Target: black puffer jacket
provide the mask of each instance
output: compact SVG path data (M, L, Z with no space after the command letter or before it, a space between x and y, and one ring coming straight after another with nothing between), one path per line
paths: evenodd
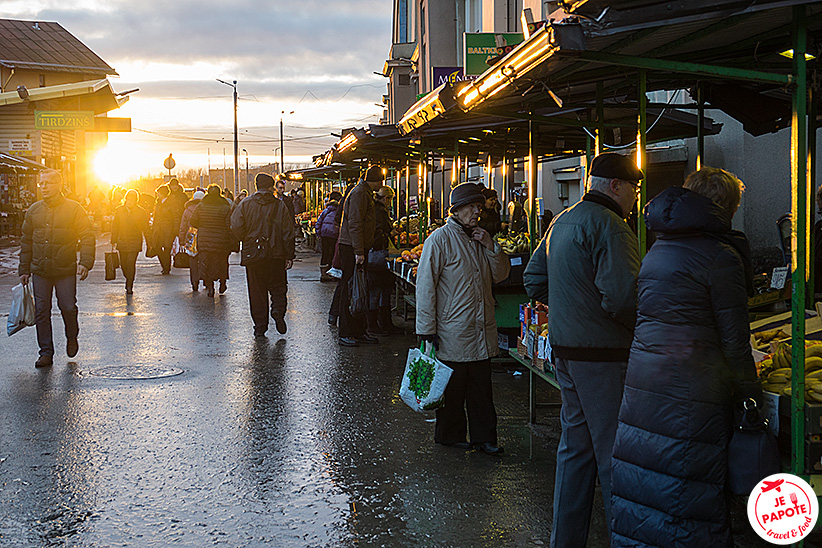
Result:
M230 206L224 198L217 194L207 194L195 208L190 219L190 225L197 228L197 250L205 252L230 252L233 248L233 240L230 227Z
M729 547L732 544L725 497L727 454L735 396L761 397L749 343L747 242L742 234L731 230L730 215L714 201L682 187L669 188L648 204L645 211L646 225L658 238L641 264L638 285L638 318L629 361L612 464L613 517L612 547Z
M238 204L231 216L231 229L235 237L239 239L245 246L252 246L255 239L262 237L269 238L273 258L278 259L293 260L295 256L295 230L294 219L290 214L286 205L269 190L259 190ZM241 262L245 265L243 256L241 253Z
M149 231L149 217L148 212L138 205L130 210L124 205L120 205L115 211L114 217L111 230L111 244L117 244L117 251L128 252L138 252L142 251L144 234L148 239Z
M390 213L386 205L379 201L375 200L375 234L371 249L378 250L387 250L388 248L393 224L391 220Z
M21 247L18 274L23 275L35 274L42 277L57 279L76 275L78 262L77 255L79 241L80 258L78 263L91 271L95 260L95 238L89 218L82 206L77 202L59 195L50 201L40 200L31 205L26 212L22 228Z

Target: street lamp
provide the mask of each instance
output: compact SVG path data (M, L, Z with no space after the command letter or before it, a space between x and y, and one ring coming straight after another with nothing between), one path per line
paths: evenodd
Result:
M281 164L281 168L280 172L283 173L285 172L284 165L284 160L283 137L283 117L286 113L285 111L281 111L280 128L280 148ZM286 114L293 114L295 111L291 111Z
M248 152L246 149L242 149L246 156L246 188L248 191L249 187L249 161Z
M239 192L239 161L238 138L237 107L238 98L237 89L237 81L235 80L231 83L219 79L215 79L219 82L232 87L233 88L234 114L234 191L235 197Z

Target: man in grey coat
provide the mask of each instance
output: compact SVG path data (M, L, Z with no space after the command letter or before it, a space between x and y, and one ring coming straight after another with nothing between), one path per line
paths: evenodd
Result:
M611 517L611 460L629 353L636 318L637 280L640 264L638 241L625 220L634 206L643 174L630 158L614 153L603 153L592 161L589 172L588 191L579 202L557 215L526 268L524 283L529 296L549 305L549 338L562 398L561 422L562 432L558 449L551 548L581 548L586 545L597 474L600 480L607 523Z

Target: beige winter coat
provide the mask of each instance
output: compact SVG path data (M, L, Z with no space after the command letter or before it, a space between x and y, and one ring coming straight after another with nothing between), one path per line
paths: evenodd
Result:
M493 252L488 250L478 242L471 239L453 218L449 218L445 226L434 231L425 241L417 273L416 298L416 332L420 335L438 334L439 340L438 358L445 361L464 362L483 360L496 355L498 349L497 332L494 309L495 303L491 289L492 283L502 281L508 277L510 269L509 259L495 241Z

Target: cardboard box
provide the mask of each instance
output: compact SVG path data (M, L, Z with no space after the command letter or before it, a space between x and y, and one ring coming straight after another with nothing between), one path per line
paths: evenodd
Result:
M541 311L534 311L531 316L531 321L532 325L543 325L548 323L548 313Z

